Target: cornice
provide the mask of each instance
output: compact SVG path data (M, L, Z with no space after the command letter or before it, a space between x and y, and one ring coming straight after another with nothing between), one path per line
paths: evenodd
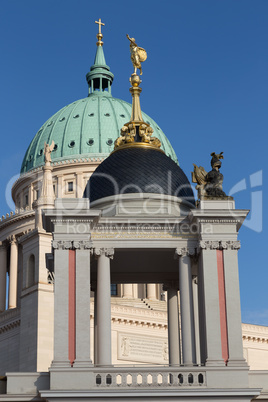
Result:
M16 209L14 214L12 210L10 213L11 214L2 215L2 218L0 218L0 230L21 220L31 217L35 215L35 211L34 210L20 209L18 210Z
M97 163L102 162L109 155L101 157L101 156L97 157L85 158L75 158L56 161L52 162L51 165L53 168L54 173L56 171L60 168L74 165L77 167L81 165L87 165L85 164L93 165ZM42 172L43 168L44 165L37 167L30 170L26 172L21 174L19 178L15 181L12 187L12 193L18 185L22 182L26 180L31 178L34 174Z
M14 308L16 309L10 309L0 313L0 330L1 332L1 328L4 327L8 326L15 322L20 321L20 309L18 308Z
M21 320L20 319L16 319L18 320L15 320L10 323L0 326L0 334L1 334L17 327L21 325L20 324Z

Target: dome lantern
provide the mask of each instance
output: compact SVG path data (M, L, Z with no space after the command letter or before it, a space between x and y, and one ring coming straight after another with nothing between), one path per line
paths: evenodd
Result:
M99 21L95 21L99 26L99 31L97 35L97 48L94 62L86 76L89 88L89 96L93 94L95 95L99 93L103 95L104 91L107 96L111 95L111 86L113 81L114 75L110 71L110 67L106 63L103 48L103 43L101 39L103 38L103 34L101 32L101 26L104 26L105 24L101 22L100 18Z

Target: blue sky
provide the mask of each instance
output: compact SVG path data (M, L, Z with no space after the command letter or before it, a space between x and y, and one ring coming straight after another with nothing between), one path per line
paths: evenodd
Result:
M24 154L32 138L44 122L59 109L72 101L88 96L85 75L94 61L97 27L94 21L101 17L106 24L103 29L105 58L115 76L112 88L113 96L130 101L128 78L132 72L126 33L135 38L138 44L148 51L148 59L143 65L143 77L141 101L142 109L156 121L170 140L177 154L181 166L189 178L193 163L204 166L207 171L210 167L210 153L224 151L222 170L224 177L224 190L228 193L233 189L237 208L253 210L240 233L241 247L239 259L242 317L244 322L268 325L268 309L267 288L268 276L266 252L267 242L267 215L264 209L267 197L267 168L268 52L268 2L264 0L177 0L133 2L104 0L100 2L59 0L2 0L0 20L1 54L0 81L1 148L3 153L0 162L1 175L0 214L4 214L11 209L9 193L10 184L19 171Z

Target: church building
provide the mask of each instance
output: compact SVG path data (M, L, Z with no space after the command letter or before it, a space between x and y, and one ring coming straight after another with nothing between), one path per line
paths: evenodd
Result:
M64 107L43 124L31 142L22 161L21 174L11 189L16 211L2 216L0 225L0 401L148 401L209 401L248 402L254 400L268 401L268 328L241 323L238 260L240 245L238 233L249 211L235 208L235 200L224 193L222 185L223 177L220 170L224 153L211 152L211 171L195 165L191 177L198 191L197 199L168 139L156 122L142 111L140 106L142 65L148 54L129 35L130 55L134 70L130 78L132 104L112 96L113 74L106 62L103 49L102 23L99 19L95 60L87 75L88 96Z

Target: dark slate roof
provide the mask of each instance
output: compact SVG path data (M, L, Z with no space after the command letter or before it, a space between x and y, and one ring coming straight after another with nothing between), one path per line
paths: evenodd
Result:
M132 148L130 147L113 153L105 160L101 163L92 175L87 185L84 196L89 197L91 202L113 195L131 193L147 193L162 194L176 196L183 198L195 205L194 195L190 184L186 176L180 167L170 158L163 153L156 149L150 148Z

